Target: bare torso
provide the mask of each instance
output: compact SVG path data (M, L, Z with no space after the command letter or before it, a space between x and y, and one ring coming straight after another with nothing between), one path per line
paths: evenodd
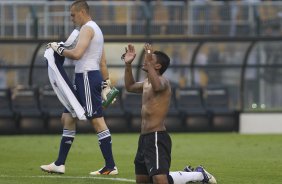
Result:
M152 88L152 86L148 81L148 79L146 79L143 84L142 106L141 117L142 115L141 134L144 134L157 131L162 131L166 130L164 122L166 117L167 112L169 107L171 95L171 88L168 81L166 79L167 83L166 88L163 90L158 92L154 92Z

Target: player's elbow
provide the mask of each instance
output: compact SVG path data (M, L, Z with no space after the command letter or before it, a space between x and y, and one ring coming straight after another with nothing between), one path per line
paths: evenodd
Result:
M82 55L83 54L78 53L74 53L72 56L72 59L77 60L81 59Z
M125 87L126 91L131 92L132 92L132 88L128 85L125 85Z
M135 93L134 85L125 85L126 92L127 91L133 93Z
M67 57L68 55L70 59L77 60L81 59L84 53L82 50L78 49L72 49L74 50L69 50L66 56Z

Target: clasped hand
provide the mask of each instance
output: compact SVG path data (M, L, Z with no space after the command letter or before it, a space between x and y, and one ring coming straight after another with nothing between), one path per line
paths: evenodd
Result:
M51 48L61 56L63 56L63 52L65 48L64 47L63 45L58 43L59 42L52 42L47 44L47 49L51 47Z

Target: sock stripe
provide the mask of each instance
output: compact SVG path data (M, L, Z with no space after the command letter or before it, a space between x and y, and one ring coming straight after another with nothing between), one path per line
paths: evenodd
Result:
M103 139L111 136L110 132L107 128L107 130L105 130L97 134L98 138L98 140L102 140Z
M63 132L62 136L67 137L75 137L76 132L77 131L73 130L64 129Z

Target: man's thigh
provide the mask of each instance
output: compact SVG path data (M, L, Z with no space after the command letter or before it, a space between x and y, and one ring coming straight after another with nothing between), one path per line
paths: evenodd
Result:
M161 174L163 175L156 175L152 176L153 180L153 183L156 184L169 184L168 180L167 175Z
M150 180L150 179L149 175L136 175L136 182L137 184L140 183L138 184L145 183L152 183Z
M77 97L80 103L85 110L87 119L91 119L96 118L103 117L102 105L101 90L101 84L102 80L101 75L99 71L90 71L86 73L76 73L75 80L76 89Z
M155 175L151 177L150 177L147 175L136 175L136 183L139 184L151 183L158 184L169 184L167 177L167 175Z

